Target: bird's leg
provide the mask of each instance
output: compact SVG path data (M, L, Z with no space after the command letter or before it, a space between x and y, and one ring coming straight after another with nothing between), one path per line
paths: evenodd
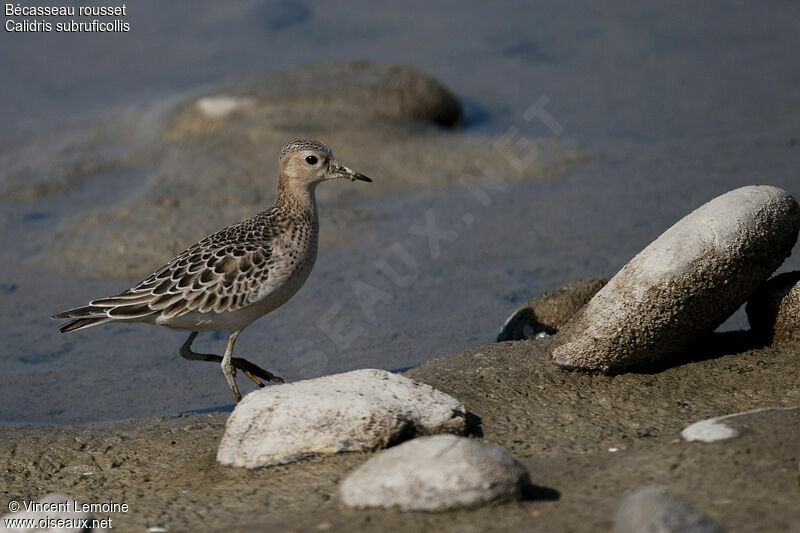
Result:
M232 376L236 374L236 369L241 369L245 374L249 378L259 387L265 387L264 383L259 380L259 377L265 380L282 383L283 379L242 358L234 357L230 358ZM213 354L198 353L191 350L191 346L198 333L193 331L181 348L179 352L182 357L188 360L198 360L222 363L223 357Z
M235 331L230 334L226 350L221 362L221 368L232 392L236 403L238 404L241 400L241 395L235 380L231 358L236 339L237 339L240 331Z
M180 349L179 354L184 358L188 360L198 360L216 362L221 362L223 357L213 354L204 354L191 351L191 345L198 334L198 332L191 332L188 338Z
M239 358L233 357L231 361L234 370L234 374L237 368L242 370L246 376L256 383L260 387L266 386L257 378L259 377L268 381L279 383L284 383L284 379L269 372L243 358Z

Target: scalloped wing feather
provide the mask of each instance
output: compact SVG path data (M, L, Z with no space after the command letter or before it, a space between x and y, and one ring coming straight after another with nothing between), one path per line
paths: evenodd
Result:
M191 312L230 312L244 307L252 303L262 282L267 280L272 262L263 260L271 255L271 247L263 245L257 248L251 247L252 251L245 250L243 244L226 244L218 248L203 261L199 268L187 269L186 258L179 256L169 263L171 267L153 275L158 279L159 275L164 279L157 284L153 284L152 276L129 290L137 296L128 296L122 301L119 296L97 301L92 305L102 305L106 302L111 305L126 307L146 303L151 310L167 318L178 317ZM188 261L192 265L208 248L194 252L195 256Z
M272 242L281 231L282 221L273 219L272 213L265 212L209 236L185 250L147 278L129 289L113 296L94 300L89 305L60 313L53 317L80 319L91 318L98 321L117 320L138 320L157 315L168 318L181 316L191 312L230 312L247 306L254 302L262 285L268 281L274 263Z

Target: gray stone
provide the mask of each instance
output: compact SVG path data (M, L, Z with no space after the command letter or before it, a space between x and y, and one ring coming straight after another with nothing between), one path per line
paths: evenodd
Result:
M746 311L751 328L758 337L768 344L787 342L800 339L800 270L781 274L767 281L753 292L748 301Z
M417 69L400 65L375 63L367 61L327 61L290 69L277 76L273 73L245 80L225 83L214 89L214 94L198 101L199 110L213 98L215 104L226 103L212 108L228 109L230 103L246 103L251 112L266 112L268 118L276 119L287 116L284 109L299 108L322 114L363 118L372 114L394 119L414 119L452 127L462 118L463 111L460 103L454 94L435 78ZM206 113L207 118L220 118L228 113ZM203 129L213 128L213 122L205 122ZM188 107L189 114L182 119L190 119L192 109Z
M229 418L218 450L217 459L221 464L253 468L293 462L312 455L380 449L411 435L465 432L465 407L457 400L425 384L383 370L365 369L256 390L249 394L238 404Z
M800 227L800 208L794 198L784 190L769 186L749 186L731 191L712 200L680 220L629 262L562 329L549 347L552 361L564 367L612 374L634 369L644 369L668 363L670 356L686 348L702 334L714 330L743 303L750 293L772 273L790 253Z
M497 342L531 339L543 333L549 335L554 334L610 280L606 277L597 277L570 282L553 290L545 292L521 306L506 320L497 338Z
M624 498L617 511L615 520L614 533L722 533L722 529L709 517L696 509L687 501L664 488L658 487L646 487L640 489Z
M479 506L490 502L503 501L519 497L523 486L529 481L526 469L504 450L477 440L450 435L416 438L382 452L369 460L349 475L340 486L340 498L346 506L358 508L397 508L404 511L440 511L456 508Z
M82 505L73 498L67 495L58 493L51 493L37 500L25 502L21 500L14 500L9 503L9 508L16 502L20 507L19 511L6 514L0 520L0 531L12 531L21 533L33 531L59 533L93 531L98 532L104 530L93 527L93 518L91 514L82 510ZM27 521L30 526L12 527L5 521L9 519ZM26 503L31 506L36 506L29 509L24 508Z

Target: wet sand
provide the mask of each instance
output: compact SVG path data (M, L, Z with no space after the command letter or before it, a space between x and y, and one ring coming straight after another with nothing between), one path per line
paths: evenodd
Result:
M561 371L545 359L546 340L513 342L479 346L456 354L440 357L406 373L462 400L470 413L471 433L508 450L530 470L532 485L526 488L524 501L477 509L436 514L345 510L338 501L338 485L344 477L372 454L362 453L312 458L294 464L249 471L216 465L215 454L227 414L219 413L166 416L73 427L0 428L2 454L7 457L1 506L11 498L36 498L53 491L65 492L85 502L110 501L129 503L130 512L111 514L115 531L139 531L157 525L167 525L170 531L256 531L267 527L272 531L566 531L609 530L617 504L624 495L643 485L661 484L682 495L731 532L790 531L800 522L797 446L800 408L766 411L732 419L728 423L742 433L735 439L709 444L683 441L678 434L686 425L707 417L766 406L787 407L800 404L797 382L799 344L787 344L780 348L759 348L737 353L750 342L745 334L732 333L712 339L692 356L713 358L691 362L654 374L629 374L610 378Z

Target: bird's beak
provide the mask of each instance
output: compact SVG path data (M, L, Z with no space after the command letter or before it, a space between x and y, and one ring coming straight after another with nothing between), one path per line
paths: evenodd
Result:
M337 164L335 168L335 173L340 177L347 178L353 181L359 180L366 182L372 182L372 179L357 172L343 165Z

